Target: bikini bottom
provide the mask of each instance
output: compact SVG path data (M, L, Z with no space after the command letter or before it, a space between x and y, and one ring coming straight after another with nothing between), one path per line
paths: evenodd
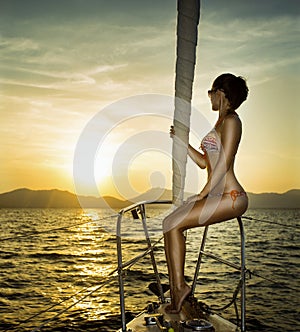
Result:
M208 197L220 197L224 195L230 195L232 200L232 207L234 210L234 204L237 198L238 197L245 196L245 197L247 196L246 192L242 191L234 190L229 191L231 192L216 193L212 193L208 194Z

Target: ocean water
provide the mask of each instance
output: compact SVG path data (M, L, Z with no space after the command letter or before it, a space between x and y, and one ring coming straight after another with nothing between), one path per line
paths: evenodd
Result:
M85 210L69 209L0 209L0 331L7 331L116 331L120 326L118 285L116 278L108 277L117 267L115 227L116 216L111 216L111 211L96 209ZM254 273L247 278L247 331L300 331L299 318L299 289L300 261L299 240L300 210L259 210L247 210L246 216L259 220L244 220L246 239L246 254L247 268ZM196 291L197 297L209 305L224 305L230 301L239 279L239 273L231 268L205 257L201 270ZM127 271L125 279L126 307L129 318L144 308L148 302L157 300L146 287L154 280L149 257L145 257ZM209 227L206 249L234 262L239 263L239 232L236 220L232 220ZM123 247L124 261L141 253L146 247L140 221L133 220L128 213L123 226ZM188 282L192 281L203 229L199 228L188 232L187 241L186 277ZM147 211L149 231L153 239L161 238L161 219L167 210L148 207ZM164 283L167 283L167 272L162 243L159 243L155 252L160 274ZM235 319L234 309L230 307L222 315L229 319Z

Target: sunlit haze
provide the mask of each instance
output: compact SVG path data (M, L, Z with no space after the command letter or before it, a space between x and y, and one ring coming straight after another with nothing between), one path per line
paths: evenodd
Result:
M34 189L60 189L74 192L73 163L76 147L85 128L97 114L103 114L103 121L108 121L110 107L123 105L123 100L134 102L136 96L148 95L164 100L174 95L176 30L176 0L155 1L45 0L1 0L0 21L1 32L0 75L1 162L0 171L0 193L23 187ZM246 78L250 89L249 98L238 111L243 123L243 135L235 166L237 176L248 192L283 192L300 187L299 166L299 72L299 2L294 0L276 1L202 0L193 99L193 106L213 127L217 114L211 111L207 92L216 76L227 71ZM153 187L171 187L171 141L168 134L173 109L166 111L167 115L157 114L160 106L149 98L147 108L153 107L153 114L141 114L132 117L120 107L121 120L117 123L110 119L104 132L95 157L94 176L98 192L87 183L81 193L88 195L115 195L124 198L141 193ZM186 190L192 192L199 190L207 174L198 171L189 162ZM202 132L194 122L191 143L198 147ZM135 151L135 155L128 156L123 149ZM152 147L156 139L160 148ZM197 182L192 174L197 172ZM128 181L130 189L125 189Z

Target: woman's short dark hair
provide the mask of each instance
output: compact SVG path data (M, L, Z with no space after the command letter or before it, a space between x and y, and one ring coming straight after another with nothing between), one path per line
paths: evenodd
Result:
M213 89L216 89L223 90L226 96L230 103L231 109L233 111L237 109L242 103L244 101L247 99L248 93L249 90L247 86L246 81L243 77L239 76L238 77L234 75L229 73L226 73L221 75L216 78L213 84Z

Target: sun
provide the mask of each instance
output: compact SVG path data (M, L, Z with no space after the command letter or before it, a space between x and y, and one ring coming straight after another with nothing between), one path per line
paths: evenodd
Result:
M94 172L95 182L98 184L102 184L106 182L107 182L108 178L110 178L112 173L112 165L114 156L113 149L112 145L108 144L104 144L106 145L103 145L98 149L94 164Z

